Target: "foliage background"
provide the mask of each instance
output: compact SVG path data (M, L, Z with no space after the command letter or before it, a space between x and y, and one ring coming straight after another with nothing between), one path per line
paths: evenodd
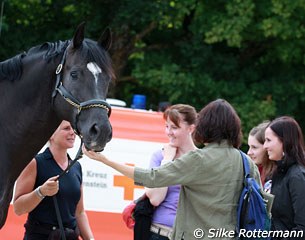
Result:
M76 0L2 0L2 18L0 42L0 62L43 42L70 39L77 25L83 21L87 21L86 38L98 39L104 27L110 26L113 33L113 42L111 53L117 77L109 92L109 97L122 99L130 105L134 94L145 94L147 98L147 108L157 110L159 102L166 101L173 103L188 103L200 110L204 105L217 98L223 98L229 101L236 109L242 121L244 135L246 136L251 128L262 121L281 115L294 116L305 130L305 77L304 73L305 55L305 0L183 0Z

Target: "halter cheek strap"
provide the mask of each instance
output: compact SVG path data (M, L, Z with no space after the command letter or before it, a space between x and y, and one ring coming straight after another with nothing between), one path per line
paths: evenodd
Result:
M55 87L52 93L52 106L54 102L54 100L55 98L57 93L57 89L61 83L61 74L60 74L61 72L66 59L67 51L67 47L64 52L63 56L60 63L57 67L55 72L56 74L56 82Z

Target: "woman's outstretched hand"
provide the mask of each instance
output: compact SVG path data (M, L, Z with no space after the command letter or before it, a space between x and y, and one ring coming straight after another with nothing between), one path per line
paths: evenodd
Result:
M120 172L124 175L130 178L134 178L134 167L119 163L112 161L105 157L103 154L88 150L83 146L82 145L82 150L85 155L92 159L96 160L105 164Z
M90 158L94 160L98 160L97 161L105 163L108 159L103 155L100 153L89 150L87 150L84 146L83 144L82 149L83 153Z

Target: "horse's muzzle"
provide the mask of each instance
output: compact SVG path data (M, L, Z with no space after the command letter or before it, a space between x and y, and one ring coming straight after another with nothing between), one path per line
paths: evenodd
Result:
M86 132L82 133L84 146L89 150L96 151L94 152L99 152L103 151L106 145L112 138L112 128L109 122L101 124L92 124L92 126Z

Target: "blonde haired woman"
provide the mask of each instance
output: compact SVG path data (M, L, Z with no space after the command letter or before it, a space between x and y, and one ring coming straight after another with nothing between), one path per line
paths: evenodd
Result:
M39 154L30 162L17 179L13 206L16 215L29 214L25 226L25 233L24 240L41 240L60 239L60 233L54 203L52 197L56 194L57 201L65 231L67 240L78 240L80 234L84 240L90 240L94 239L91 231L86 213L84 209L82 183L82 173L81 166L77 161L61 179L57 180L58 175L66 169L69 163L69 157L67 153L67 149L72 148L75 140L75 135L70 123L66 121L63 121L51 137L49 141L49 146L44 152Z

